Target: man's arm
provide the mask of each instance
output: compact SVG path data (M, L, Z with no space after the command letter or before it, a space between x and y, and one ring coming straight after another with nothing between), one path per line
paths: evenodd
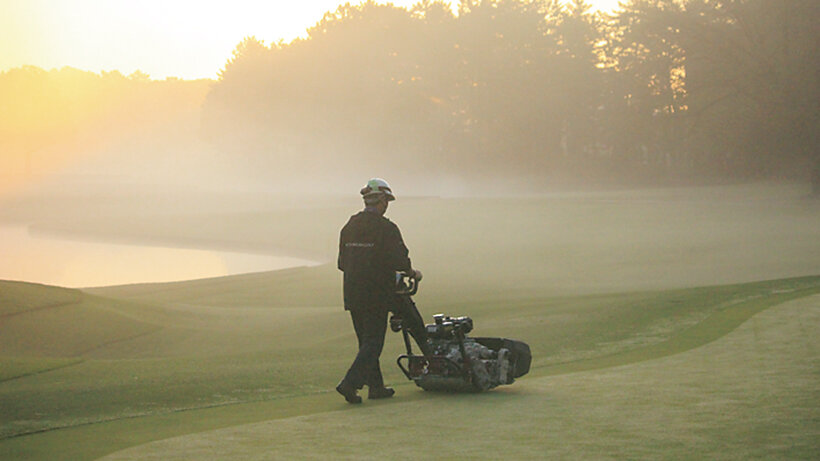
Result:
M412 271L411 261L409 257L409 251L405 245L398 227L391 222L385 236L384 245L387 257L387 262L390 268L397 271Z
M337 261L337 266L339 270L344 271L345 263L343 255L344 255L344 248L345 236L347 225L345 225L340 232L339 243L339 249Z

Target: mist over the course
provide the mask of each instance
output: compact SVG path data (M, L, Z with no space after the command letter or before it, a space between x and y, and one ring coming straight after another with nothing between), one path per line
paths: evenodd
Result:
M34 275L0 281L0 459L109 459L266 458L308 455L324 459L396 456L396 443L423 439L444 447L423 455L511 458L591 458L808 459L818 453L817 382L820 275L820 183L817 53L820 3L814 0L628 0L609 17L594 13L580 1L461 0L455 8L426 0L409 9L369 2L341 7L320 19L303 40L267 44L250 37L239 43L216 80L153 80L146 74L23 67L0 73L0 239L0 268L37 258L48 273L59 273L59 246L45 245L36 257L14 252L30 235L130 247L138 262L129 263L110 248L81 247L71 274L113 272L115 265L172 271L178 263L145 247L204 251L181 265L207 270L216 252L290 257L289 268L260 265L166 284L129 275L115 285L78 289ZM349 406L333 390L356 351L356 338L343 305L337 258L341 225L363 206L358 191L371 176L388 180L396 196L386 215L399 225L414 266L426 274L416 300L426 321L437 312L474 318L475 336L517 338L532 347L532 371L511 386L478 395L444 395L418 391L390 361L403 352L400 335L389 336L382 356L385 382L398 390L392 400ZM348 436L356 425L378 428Z

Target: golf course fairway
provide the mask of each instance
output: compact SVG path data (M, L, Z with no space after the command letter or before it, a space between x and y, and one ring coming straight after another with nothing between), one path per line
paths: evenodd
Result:
M341 277L335 266L339 227L360 207L356 200L329 199L293 206L266 205L250 211L107 209L106 204L84 204L94 212L71 209L58 198L0 208L0 220L83 238L289 255L322 263L315 266L187 281L73 289L16 281L0 281L0 460L388 458L562 459L813 459L820 450L819 352L816 344L820 315L820 204L803 198L800 187L766 184L558 195L526 198L410 198L400 201L387 214L400 225L415 264L426 274L416 301L426 321L435 313L471 316L477 336L508 337L528 342L534 355L531 372L511 385L482 394L460 395L425 392L410 384L392 362L403 351L400 337L389 332L382 360L386 382L397 389L393 399L350 406L333 390L355 354L355 336L341 302Z
M434 395L419 399L341 409L238 426L164 440L128 449L103 458L107 461L193 459L447 459L452 458L483 459L812 459L820 449L817 421L820 416L816 369L820 356L815 334L820 323L820 294L776 306L756 316L718 340L690 351L652 361L593 371L527 379L511 387L480 395Z

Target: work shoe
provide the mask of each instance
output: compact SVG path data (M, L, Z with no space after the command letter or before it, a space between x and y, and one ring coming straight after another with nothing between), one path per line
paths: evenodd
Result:
M368 399L377 399L388 398L392 397L395 393L394 389L387 387L375 388L369 388L368 395Z
M337 393L338 391L345 399L349 403L354 404L358 404L362 403L362 398L357 395L357 389L346 385L343 382L336 386Z

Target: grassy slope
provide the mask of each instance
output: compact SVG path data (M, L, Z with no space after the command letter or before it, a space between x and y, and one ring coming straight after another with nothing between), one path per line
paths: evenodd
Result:
M107 310L104 306L80 291L40 285L0 281L0 382L6 381L82 363L82 356L98 348L145 334L157 328L124 318Z
M200 459L326 459L330 452L335 459L416 459L420 457L484 459L812 459L820 448L816 378L806 370L816 369L820 354L815 335L820 322L820 298L816 296L781 305L761 315L717 341L700 348L652 362L562 376L531 378L512 388L481 395L436 396L410 402L400 401L262 422L165 440L113 454L105 460ZM431 443L412 443L422 439Z
M725 334L753 313L788 298L813 292L820 283L816 277L741 285L659 291L655 289L820 273L820 216L814 204L770 194L750 199L716 190L690 192L559 198L525 201L504 199L412 200L392 210L427 277L417 301L426 317L438 311L474 317L479 335L521 338L532 344L535 359L532 377L630 363L686 350ZM327 390L332 388L352 357L354 341L347 316L340 310L339 277L331 265L173 284L115 287L78 292L21 284L5 284L0 312L27 311L0 321L4 376L29 375L0 382L0 432L4 437L62 427L66 429L0 440L1 457L41 459L86 459L149 440L236 424L344 408ZM350 209L324 208L303 211L186 216L170 219L142 219L132 230L129 218L76 220L102 231L159 240L192 237L194 242L225 242L226 236L255 249L274 248L285 242L312 254L332 253L336 230ZM425 400L427 395L402 385L401 400ZM80 299L70 306L37 310L57 298ZM390 337L385 358L400 353L398 337ZM388 382L403 382L399 372L385 363ZM282 220L288 221L291 234L283 235ZM59 367L47 373L30 372Z
M28 284L0 281L0 319L5 319L16 315L35 310L75 304L79 303L83 296L81 291L34 284Z
M6 431L28 431L67 426L67 429L8 439L0 443L0 453L31 459L89 459L117 449L160 438L243 423L325 411L329 408L344 408L335 396L327 394L349 359L351 335L338 335L316 342L303 338L294 345L296 354L285 354L275 343L262 353L234 353L219 357L158 358L135 360L87 360L80 365L5 383L1 388L5 407L13 410L12 421L4 425ZM753 314L773 304L820 291L820 277L805 278L723 287L593 297L545 300L546 312L553 311L555 322L537 323L530 314L528 321L500 323L507 336L528 339L536 354L532 375L509 389L514 389L536 377L631 363L684 351L720 337ZM700 320L670 323L663 312L652 313L656 306L699 305L701 309L690 309ZM432 398L428 394L401 385L401 401ZM641 312L662 321L663 329L650 319L642 325L628 326L641 316ZM515 311L535 312L533 301L508 306ZM401 384L402 379L392 367L386 367L388 381ZM386 357L396 355L398 342L394 337ZM337 326L324 327L313 324L320 334L332 332ZM54 419L36 422L36 414L47 413ZM568 316L573 311L576 322L557 321ZM598 326L590 326L586 321L597 318ZM293 337L310 336L304 329ZM71 389L72 399L65 399L66 389ZM202 337L194 343L208 343ZM541 332L533 335L532 326ZM615 316L609 309L616 305ZM224 328L232 329L219 320Z

